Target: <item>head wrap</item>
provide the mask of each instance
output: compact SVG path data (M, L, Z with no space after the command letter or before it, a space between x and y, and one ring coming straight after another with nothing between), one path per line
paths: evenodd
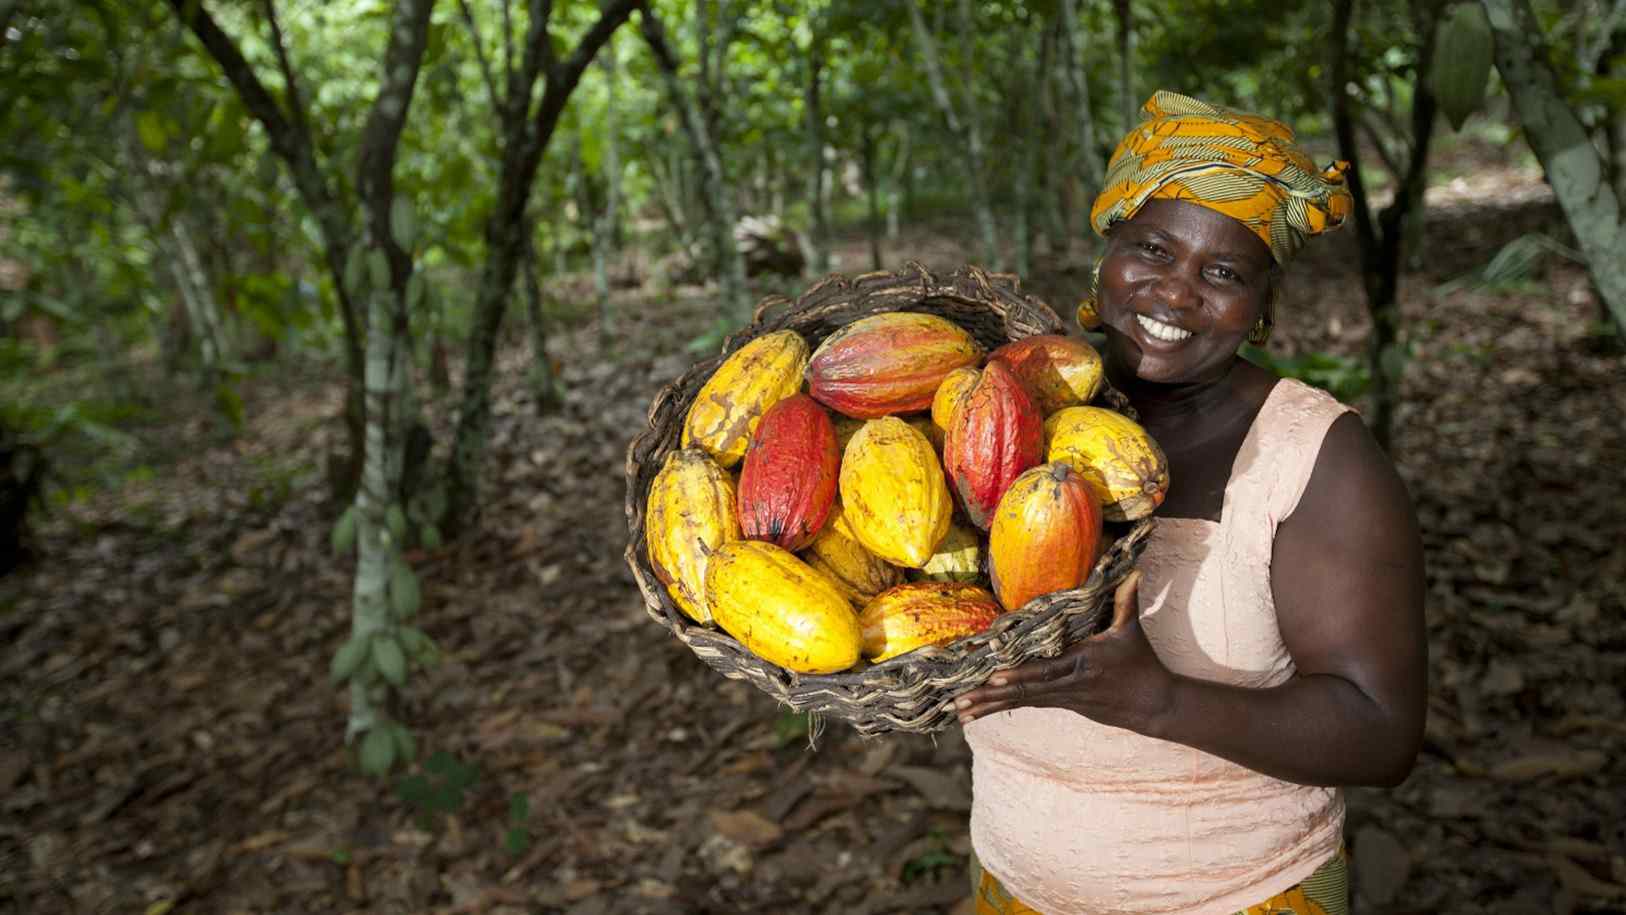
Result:
M1353 201L1343 182L1348 163L1336 161L1321 171L1295 143L1292 130L1281 122L1212 105L1172 92L1158 91L1143 105L1143 120L1122 139L1109 162L1104 188L1092 206L1091 221L1096 231L1104 236L1114 222L1131 218L1148 199L1186 200L1235 218L1267 244L1278 265L1288 261L1307 238L1338 227L1350 213Z

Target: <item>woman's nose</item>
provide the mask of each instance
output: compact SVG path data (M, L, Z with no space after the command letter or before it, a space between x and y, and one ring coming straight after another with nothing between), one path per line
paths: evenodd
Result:
M1171 309L1183 309L1197 307L1201 301L1194 284L1187 277L1175 272L1170 272L1161 275L1152 290L1157 299Z

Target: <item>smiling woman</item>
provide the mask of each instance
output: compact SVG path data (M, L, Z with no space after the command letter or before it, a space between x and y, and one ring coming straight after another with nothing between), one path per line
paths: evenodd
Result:
M1342 785L1395 785L1408 774L1421 743L1426 684L1421 547L1408 494L1357 416L1323 393L1259 369L1236 355L1243 341L1264 342L1278 273L1308 237L1339 225L1350 207L1339 164L1318 171L1295 145L1286 125L1159 92L1115 153L1091 220L1109 242L1081 317L1104 330L1107 376L1127 396L1168 456L1171 486L1138 570L1119 591L1112 627L1057 657L1004 672L956 702L974 755L973 845L981 866L979 913L1346 913Z

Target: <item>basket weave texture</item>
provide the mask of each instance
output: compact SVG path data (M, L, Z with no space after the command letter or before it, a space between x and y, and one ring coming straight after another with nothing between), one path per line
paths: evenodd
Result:
M966 267L941 278L912 262L899 272L825 278L793 302L783 297L767 297L757 307L753 323L725 341L720 355L696 364L657 395L649 411L649 428L637 435L628 448L626 513L631 537L625 554L651 616L724 677L746 680L792 709L845 719L865 737L895 731L924 733L939 730L957 719L945 706L961 694L984 683L994 672L1015 667L1031 659L1056 657L1065 647L1100 631L1109 614L1112 592L1135 565L1153 523L1149 517L1138 522L1104 554L1082 587L1038 597L1018 610L1002 614L986 631L943 646L925 648L850 671L826 675L799 674L762 660L722 630L694 623L677 608L648 559L645 523L649 486L670 452L678 450L684 419L697 392L727 356L761 335L785 329L799 331L813 348L837 329L861 318L888 311L928 312L956 322L988 349L1031 335L1063 333L1062 322L1046 304L1021 292L1015 277ZM1134 416L1122 394L1108 387L1095 403Z

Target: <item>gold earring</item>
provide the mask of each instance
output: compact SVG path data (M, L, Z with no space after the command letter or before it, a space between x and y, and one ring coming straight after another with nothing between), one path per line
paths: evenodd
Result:
M1267 312L1261 315L1256 324L1247 332L1246 341L1254 346L1264 346L1271 334L1273 323Z
M1076 313L1076 318L1080 326L1086 330L1093 330L1101 326L1102 320L1098 312L1098 291L1101 262L1099 259L1094 267L1090 289L1088 293L1079 303Z

